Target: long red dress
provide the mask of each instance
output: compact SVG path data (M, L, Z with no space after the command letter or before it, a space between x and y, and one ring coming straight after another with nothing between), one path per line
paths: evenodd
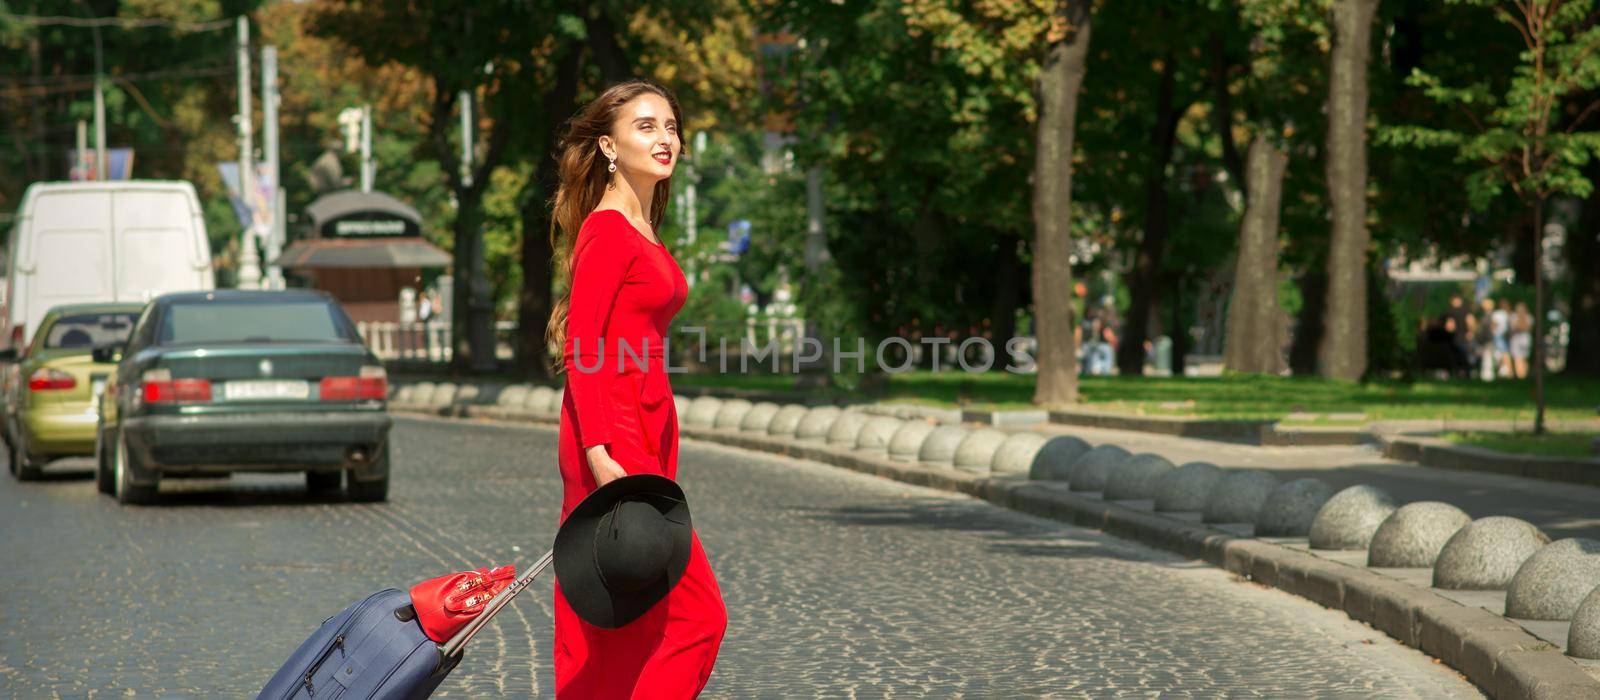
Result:
M560 422L558 461L563 482L562 521L596 486L585 450L606 443L608 454L630 474L653 473L676 479L678 435L676 408L665 367L664 343L670 321L686 300L687 284L680 267L664 245L650 241L617 210L598 210L587 216L577 236L564 357L566 380ZM555 626L554 661L558 698L693 698L708 681L728 621L720 592L696 534L686 571L667 597L638 619L618 629L600 629L581 620L569 606L558 584L555 589Z

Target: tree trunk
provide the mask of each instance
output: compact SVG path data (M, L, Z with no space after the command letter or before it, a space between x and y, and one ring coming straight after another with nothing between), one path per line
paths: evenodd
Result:
M1039 111L1036 138L1036 158L1033 186L1033 213L1036 230L1032 270L1035 336L1038 346L1035 403L1046 407L1063 406L1078 401L1076 348L1073 336L1072 273L1070 264L1071 200L1072 163L1076 108L1085 70L1090 37L1092 0L1057 0L1053 13L1050 46L1038 79Z
M1283 180L1288 157L1264 128L1258 128L1246 157L1248 199L1241 227L1224 347L1224 365L1230 371L1279 375L1285 368L1281 342L1284 337L1284 316L1277 297L1279 244L1278 231Z
M545 379L550 377L549 365L551 358L545 342L545 331L554 306L552 257L554 253L550 238L551 217L550 204L558 183L558 170L555 150L561 136L559 129L562 120L575 103L582 64L580 47L575 46L558 62L556 81L542 97L540 103L549 114L542 122L548 130L543 139L543 152L536 158L534 171L521 203L522 242L519 258L522 273L522 286L519 291L517 348L516 354L520 371L530 379Z
M1170 51L1164 57L1155 107L1157 118L1151 132L1152 159L1145 177L1145 223L1140 248L1128 278L1131 296L1129 311L1123 326L1123 336L1118 348L1117 361L1122 376L1142 376L1146 356L1145 347L1151 318L1157 307L1157 284L1170 230L1168 212L1169 198L1167 168L1172 156L1178 119L1185 107L1173 108L1177 57Z
M1171 338L1171 349L1170 368L1172 376L1179 377L1186 376L1186 360L1190 345L1189 322L1189 314L1186 306L1188 277L1183 274L1176 274L1171 279L1170 290L1166 298L1170 318L1168 333Z
M1019 305L1021 267L1017 252L1019 240L1009 235L1002 235L999 239L994 279L995 289L991 312L991 342L996 350L997 365L1002 365L998 358L1005 356L1005 342L1015 334L1016 320L1016 311Z
M456 191L458 204L454 226L452 310L453 369L459 372L470 372L483 365L482 358L493 356L492 330L487 335L481 325L493 323L492 314L481 308L475 308L473 285L483 269L481 262L483 212L481 187L475 186ZM491 339L489 343L484 343L485 334Z
M1311 264L1300 277L1299 286L1303 304L1295 324L1295 330L1291 343L1289 363L1292 373L1298 376L1315 376L1318 372L1317 356L1324 330L1321 317L1325 313L1328 288L1328 279L1325 267L1320 264Z
M1544 378L1546 360L1544 307L1543 250L1543 211L1545 204L1544 197L1539 197L1534 203L1533 251L1534 263L1534 286L1535 290L1533 314L1534 318L1531 359L1536 409L1533 431L1535 435L1545 434L1545 415L1546 404Z
M1326 140L1326 173L1332 222L1328 269L1328 290L1324 318L1324 330L1319 355L1322 376L1335 379L1358 380L1365 374L1367 362L1366 283L1366 254L1370 236L1366 228L1366 191L1367 187L1366 128L1368 105L1367 71L1371 28L1377 0L1334 0L1332 11L1333 42L1328 93L1328 128Z
M1570 338L1566 358L1566 373L1600 378L1600 190L1585 201L1578 227L1568 231L1566 254L1572 283L1570 298ZM1585 173L1592 181L1600 181L1600 167L1591 166Z
M1228 83L1231 64L1220 35L1212 34L1210 41L1210 53L1212 58L1211 75L1211 87L1213 91L1213 107L1211 111L1213 127L1222 146L1222 161L1225 169L1235 186L1244 197L1248 195L1243 161L1239 154L1233 135L1233 108Z

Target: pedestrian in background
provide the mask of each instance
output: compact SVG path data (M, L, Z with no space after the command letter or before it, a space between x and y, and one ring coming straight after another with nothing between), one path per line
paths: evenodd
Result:
M434 313L434 304L430 291L424 290L421 295L418 311L418 318L420 322L425 324L433 318Z
M1510 351L1515 376L1520 379L1528 377L1529 361L1532 345L1532 333L1534 320L1525 303L1517 301L1510 323Z
M1493 341L1499 377L1514 376L1513 368L1511 363L1510 344L1511 307L1508 299L1503 298L1498 301L1497 306L1489 321L1494 335Z
M1477 354L1479 372L1481 381L1493 381L1495 377L1495 369L1497 357L1494 326L1492 320L1495 308L1493 300L1485 298L1481 301L1479 318L1475 324L1473 339L1474 348Z
M1457 293L1450 296L1447 327L1451 333L1451 342L1455 355L1455 361L1453 365L1452 376L1459 377L1467 376L1471 367L1475 364L1472 360L1474 355L1471 345L1471 339L1473 331L1473 317L1461 294Z
M688 287L680 266L658 236L670 197L673 168L683 153L679 104L668 90L651 82L633 79L605 90L571 119L557 153L559 180L552 211L553 242L557 268L569 282L567 295L554 308L546 330L546 344L563 349L557 373L567 374L559 422L558 463L563 485L562 523L591 492L628 475L651 474L677 479L678 418L665 364L665 337L672 319L684 304ZM699 695L709 679L728 623L724 603L697 534L690 534L687 568L667 594L638 617L615 628L579 615L556 581L554 657L556 694L564 699L687 698ZM621 358L645 354L646 368Z

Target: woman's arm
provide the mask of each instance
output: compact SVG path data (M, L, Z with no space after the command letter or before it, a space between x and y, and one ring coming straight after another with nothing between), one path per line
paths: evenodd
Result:
M608 391L615 374L616 348L601 346L616 298L638 249L635 235L606 224L603 218L594 221L595 231L586 227L579 234L571 284L565 354L567 381L575 400L577 430L583 450L611 443L610 427L613 423Z

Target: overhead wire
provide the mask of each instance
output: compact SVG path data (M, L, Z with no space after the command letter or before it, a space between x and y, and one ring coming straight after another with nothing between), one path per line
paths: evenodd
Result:
M235 26L236 20L232 18L197 22L159 18L84 18L65 16L20 15L0 8L0 19L36 26L106 27L131 28L163 27L188 32L211 31Z

